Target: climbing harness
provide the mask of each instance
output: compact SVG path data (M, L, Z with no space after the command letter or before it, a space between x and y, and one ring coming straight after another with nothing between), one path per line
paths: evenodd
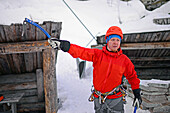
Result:
M107 96L112 95L120 96L122 94L124 104L126 104L126 97L127 93L126 92L127 86L122 84L118 86L109 92L104 93L100 93L102 92L96 90L93 85L91 91L92 93L89 98L89 100L88 98L89 102L93 102L94 100L94 94L98 95L99 97L99 102L100 104L105 102L105 101L107 97ZM122 93L118 95L117 95L120 91Z

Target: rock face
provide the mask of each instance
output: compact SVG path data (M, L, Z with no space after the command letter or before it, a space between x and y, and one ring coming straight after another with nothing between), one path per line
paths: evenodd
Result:
M167 0L140 0L145 6L146 9L150 11L151 11L161 6L167 2L169 1Z
M142 109L148 109L152 112L150 113L169 113L170 111L170 81L168 84L167 80L164 84L164 82L162 83L163 82L157 83L149 83L146 85L140 85L140 87L142 91L142 98L143 100L142 105ZM133 93L129 85L128 90L128 96L132 97L133 99L133 94L131 93Z

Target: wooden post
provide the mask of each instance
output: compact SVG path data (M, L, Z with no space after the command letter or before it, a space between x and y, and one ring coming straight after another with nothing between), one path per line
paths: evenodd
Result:
M45 49L43 52L43 68L44 84L45 99L45 103L46 113L57 113L58 108L58 104L57 99L58 101L57 94L57 90L56 73L56 65L55 67L56 61L56 50L49 48L50 49Z

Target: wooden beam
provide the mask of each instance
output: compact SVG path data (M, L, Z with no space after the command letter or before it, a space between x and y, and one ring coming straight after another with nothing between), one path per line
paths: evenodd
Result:
M122 51L123 50L129 50L144 49L170 49L170 42L150 42L148 43L127 43L121 44Z
M132 50L147 49L170 49L170 42L148 42L146 43L122 43L121 45L121 49L124 50ZM92 45L91 48L95 48L102 49L103 46L105 46L105 44L101 45Z
M170 61L170 57L129 57L129 59L131 59L133 61Z
M57 50L49 48L51 49L45 49L43 52L43 69L44 83L44 87L45 99L45 103L46 113L57 113L58 107L58 103L57 99L58 101L57 94L57 90L56 73L56 51Z
M170 66L170 64L164 64L166 63L162 64L147 64L143 65L138 63L134 63L135 68L159 68L157 67L162 68L169 68Z
M22 53L37 52L41 52L43 49L50 48L52 47L48 46L50 44L46 41L48 40L44 40L42 41L30 41L24 42L8 43L1 43L0 46L0 54L9 54L18 53Z

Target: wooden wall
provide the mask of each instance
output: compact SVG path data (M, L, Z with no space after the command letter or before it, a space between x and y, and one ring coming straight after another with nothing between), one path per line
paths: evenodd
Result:
M24 95L23 97L18 104L18 112L31 111L36 111L38 110L45 111L45 105L44 100L45 102L44 96L43 79L42 69L38 69L37 72L38 73L30 73L18 74L2 75L0 81L0 94L6 95L4 94L19 93L24 93Z
M18 93L23 92L24 96L18 104L18 112L33 112L38 111L52 113L56 113L58 109L57 89L56 72L55 68L56 63L57 51L51 48L48 43L46 35L36 27L27 23L25 25L21 24L1 25L0 26L0 82L0 94ZM61 30L61 22L53 22L47 21L39 25L46 30L51 36L59 39Z

